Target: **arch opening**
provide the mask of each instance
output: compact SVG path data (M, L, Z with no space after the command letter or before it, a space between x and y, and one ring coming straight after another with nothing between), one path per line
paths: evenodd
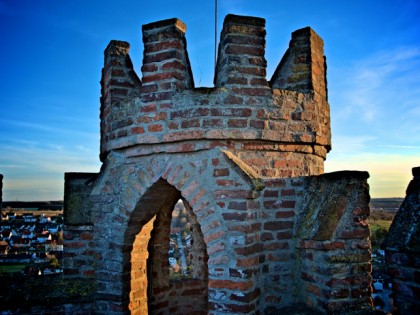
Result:
M127 240L131 245L130 261L131 265L130 276L129 309L132 314L154 314L159 313L184 314L192 311L196 314L207 314L208 308L208 258L206 244L198 221L191 207L178 190L161 178L160 180L150 187L140 200L132 213L127 231Z

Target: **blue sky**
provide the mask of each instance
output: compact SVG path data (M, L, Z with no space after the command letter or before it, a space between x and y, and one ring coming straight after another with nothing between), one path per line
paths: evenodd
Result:
M188 50L196 86L212 86L214 50L214 1L114 1L0 0L0 171L4 176L3 200L58 200L63 198L64 172L98 172L100 167L99 156L99 117L100 77L103 64L103 52L110 40L115 39L128 41L131 45L131 57L139 77L143 48L140 25L177 16L187 25ZM327 172L338 170L367 170L370 174L371 197L403 197L411 175L411 167L420 166L420 24L420 0L392 1L287 1L219 0L219 32L224 18L228 13L266 18L267 35L266 54L269 79L287 48L292 31L310 25L324 40L328 68L327 73L332 122L333 146L325 164Z

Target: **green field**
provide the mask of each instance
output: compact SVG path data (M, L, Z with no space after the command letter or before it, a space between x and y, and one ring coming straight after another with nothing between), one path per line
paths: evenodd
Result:
M0 273L10 273L19 272L23 270L26 266L26 264L12 264L8 265L0 265Z
M392 221L386 220L369 220L369 224L371 231L371 233L375 232L379 227L386 228L384 229L389 230L390 224L391 226Z

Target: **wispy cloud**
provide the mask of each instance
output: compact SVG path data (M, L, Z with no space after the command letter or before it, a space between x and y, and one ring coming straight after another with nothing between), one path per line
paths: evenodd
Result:
M9 167L12 165L15 167L26 167L33 170L30 172L47 173L62 173L66 171L84 171L98 168L99 162L97 159L97 155L93 154L88 150L77 150L73 147L59 146L50 145L45 147L30 148L20 147L7 147L0 158L0 162L3 167Z
M361 151L371 146L371 142L378 138L369 135L355 136L346 136L338 134L336 135L333 134L332 140L333 144L332 146L334 151L338 152L341 154L347 154Z
M29 140L23 139L19 139L13 138L15 139L9 139L9 141L11 141L17 144L18 145L20 145L28 147L34 147L39 145L39 141Z
M88 147L82 145L79 145L75 146L75 150L76 149L80 151L87 152L92 152L92 149Z
M49 132L57 131L57 129L44 124L40 124L29 122L13 120L14 119L4 119L0 118L0 124L4 125L8 125L17 127L21 127L31 129Z
M100 168L100 162L93 149L83 145L72 145L67 143L63 143L58 145L46 143L34 146L27 146L19 144L0 145L0 172L5 176L4 180L3 199L6 200L34 200L63 199L64 177L64 172L98 172Z
M21 120L21 121L10 119L4 119L0 118L0 125L6 126L10 126L18 128L25 128L30 130L34 130L48 133L57 134L70 134L74 136L76 135L90 138L99 139L98 133L88 132L82 131L75 128L73 129L69 129L65 128L61 125L50 125L43 123L36 123L28 121ZM28 143L33 142L35 143L35 141L27 140L19 140L22 141L27 141Z
M411 150L416 149L420 149L420 146L416 146L402 145L380 145L380 147L390 148L405 149Z
M6 163L2 162L4 163L0 164L0 170L11 169L22 169L27 168L27 165L18 164Z
M341 104L338 114L345 117L351 116L360 116L364 122L370 123L379 117L383 117L384 107L393 106L404 114L404 111L418 114L416 97L420 96L420 86L418 83L420 79L420 74L418 70L420 66L420 48L416 47L398 47L398 48L377 52L361 60L357 60L346 69L334 69L333 73L334 79L332 84L338 86L342 95L334 95L335 100Z

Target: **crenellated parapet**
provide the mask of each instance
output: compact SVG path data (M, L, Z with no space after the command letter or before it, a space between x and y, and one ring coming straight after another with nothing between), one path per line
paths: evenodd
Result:
M292 32L292 38L290 42L289 47L276 70L269 84L274 88L298 91L305 93L316 93L319 97L327 99L326 66L325 56L323 54L323 40L309 27Z
M186 24L175 18L144 25L142 29L143 33L144 53L142 70L143 76L142 80L143 84L142 89L142 100L146 103L158 101L170 100L173 92L179 90L190 89L194 87L194 83L186 47L186 38L185 40Z
M106 50L102 80L101 117L101 159L103 163L99 174L67 173L65 177L65 246L67 250L63 264L66 277L95 278L95 300L92 310L95 314L257 314L289 314L304 306L308 313L370 314L372 310L369 227L366 221L369 215L368 173L351 171L324 174L324 161L331 146L330 120L322 39L309 27L293 32L289 47L271 79L266 79L265 40L265 20L261 18L227 15L221 34L213 88L195 88L188 55L184 24L176 18L143 25L144 52L141 78L136 75L129 56L129 43L112 41ZM185 209L185 226L171 226L180 203ZM178 239L189 230L189 244ZM190 264L183 262L182 254L189 258ZM173 274L181 266L185 272Z
M106 144L109 140L109 136L116 132L116 136L120 137L124 135L118 130L123 126L134 124L133 118L125 115L116 118L118 110L122 103L128 99L140 96L141 82L134 70L132 62L129 53L130 45L126 42L112 40L109 44L105 51L105 64L102 70L101 87L101 107L100 112L101 126L101 159L103 153L106 149Z
M329 106L327 100L325 72L325 62L322 39L308 27L293 33L289 48L269 83L266 78L265 41L265 20L261 18L227 15L221 34L214 82L215 88L195 88L187 50L185 35L186 27L179 19L171 19L143 25L144 54L141 81L135 74L128 54L129 44L124 42L112 41L105 51L105 63L102 80L101 117L101 155L102 161L111 150L129 149L131 155L142 155L157 152L175 152L194 151L219 147L229 148L242 156L246 150L249 160L262 159L261 152L279 152L278 157L267 160L267 165L255 166L262 177L279 176L263 170L271 168L282 155L287 155L291 162L305 167L284 175L298 176L323 173L323 162L331 146Z
M266 78L266 69L267 63L265 59L265 20L261 18L229 15L225 19L219 45L218 57L214 82L216 87L232 87L232 92L236 94L243 95L266 96L268 84Z

